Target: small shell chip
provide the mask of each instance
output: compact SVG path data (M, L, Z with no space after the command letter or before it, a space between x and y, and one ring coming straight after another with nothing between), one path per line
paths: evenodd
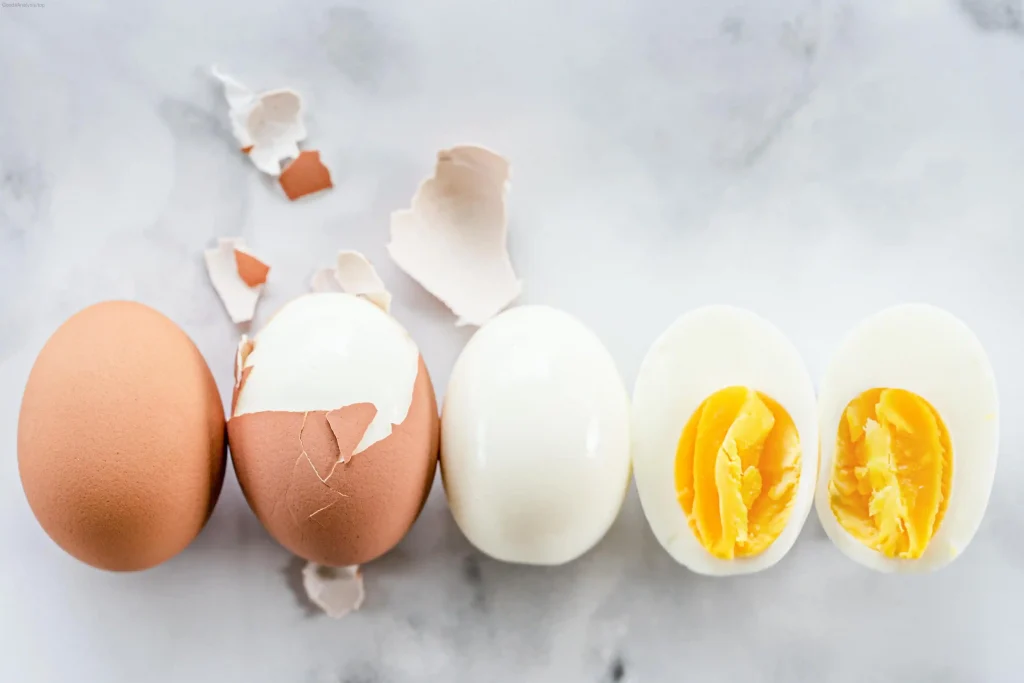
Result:
M236 324L246 323L252 320L258 300L261 295L270 270L269 266L246 250L244 241L240 238L221 238L216 247L205 250L204 256L208 272L214 288L223 302L232 321Z
M311 150L303 150L295 160L288 164L280 176L279 183L288 198L294 201L304 196L332 188L333 185L329 169L322 163L319 151Z
M336 619L342 618L352 611L359 610L365 597L362 575L358 565L342 567L331 567L310 562L303 569L303 586L310 600L324 611L329 616Z
M309 287L315 292L343 292L360 296L372 302L386 312L390 311L392 296L368 259L359 251L339 251L335 268L331 269L321 269L314 274Z

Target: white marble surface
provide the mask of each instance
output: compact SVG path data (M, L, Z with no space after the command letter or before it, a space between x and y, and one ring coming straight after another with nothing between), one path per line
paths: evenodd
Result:
M574 0L316 1L262 0L234 3L45 0L45 8L0 7L0 681L378 682L403 681L1019 681L1024 612L1024 353L1024 192L1024 35L1020 0ZM926 577L882 577L852 564L830 545L812 515L792 554L770 572L729 581L690 576L661 550L644 522L634 493L604 543L569 567L539 569L502 565L477 555L453 526L439 482L419 522L397 550L366 569L368 598L360 614L337 623L308 613L287 587L290 559L259 527L230 476L214 517L192 547L164 567L130 576L87 569L60 552L36 525L18 484L15 452L16 412L30 364L47 335L73 310L106 298L136 298L169 314L198 342L227 397L235 332L208 284L199 251L217 236L240 235L274 262L273 283L259 320L303 289L308 275L341 247L365 250L396 292L396 314L415 334L442 395L448 371L470 332L392 265L384 252L388 213L406 203L438 148L461 142L487 143L513 159L512 250L525 285L522 301L552 303L581 317L607 342L629 384L648 345L676 314L709 301L746 305L770 318L795 340L816 379L843 334L863 316L896 301L923 300L945 306L968 321L986 345L999 378L1003 405L1002 458L988 515L972 547L950 568ZM337 188L329 194L291 205L234 149L220 93L204 71L215 62L259 88L293 84L309 98L311 140L333 168Z

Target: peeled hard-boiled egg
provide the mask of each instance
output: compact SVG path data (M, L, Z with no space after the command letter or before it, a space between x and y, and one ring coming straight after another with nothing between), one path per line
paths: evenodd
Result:
M18 428L18 465L26 497L42 527L60 547L81 561L102 569L125 571L150 568L177 554L197 536L209 517L220 492L225 464L224 412L214 378L198 349L179 327L157 311L136 302L114 301L93 305L74 315L55 331L37 357L24 392Z
M233 464L249 504L272 536L295 554L317 563L336 566L363 564L387 552L403 538L418 516L434 479L438 445L438 416L432 384L415 342L394 318L364 298L342 293L318 293L302 296L282 308L253 340L242 341L236 361L236 385L228 431Z
M777 328L753 313L733 307L713 306L696 310L677 319L654 343L640 367L633 396L632 417L633 462L637 487L644 513L657 539L675 560L696 572L709 575L732 575L759 571L777 563L792 547L811 509L818 465L818 429L813 385L797 350Z
M863 321L845 340L831 362L821 387L820 416L822 470L816 497L818 515L827 534L845 555L870 568L886 572L922 572L945 566L967 547L981 522L993 486L998 450L998 397L993 373L982 345L966 325L948 313L932 306L913 304L889 308Z
M571 561L593 547L607 532L621 508L630 477L628 396L612 357L594 334L577 319L551 307L531 305L511 309L490 320L473 335L453 367L442 412L441 468L444 485L454 519L469 541L483 552L501 561L553 566Z

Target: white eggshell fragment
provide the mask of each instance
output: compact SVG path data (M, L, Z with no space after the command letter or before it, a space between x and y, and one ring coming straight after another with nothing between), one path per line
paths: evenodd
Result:
M589 550L607 533L621 507L630 477L628 396L613 360L596 336L578 320L563 312L544 306L521 306L502 313L483 326L470 340L453 368L442 413L441 471L452 514L463 533L479 550L499 560L536 565L557 565L573 560Z
M232 321L237 324L250 322L254 316L256 307L263 290L269 267L250 253L241 238L223 238L218 240L217 246L204 251L204 258L212 285L220 298Z
M282 170L282 162L299 157L298 143L306 138L307 134L303 120L303 106L301 96L292 89L279 89L256 93L233 77L222 72L216 67L211 68L212 75L221 82L224 88L233 133L241 148L246 151L255 166L268 175L279 176Z
M510 304L521 292L521 284L514 273L507 249L506 195L508 187L509 163L501 156L480 147L464 146L439 152L434 176L423 183L413 198L411 208L393 213L391 219L391 239L387 249L397 265L458 315L457 325L480 325Z
M345 292L366 298L386 312L390 311L392 296L368 259L361 252L344 250L338 252L335 268L317 270L309 285L314 292Z
M886 309L860 323L844 341L832 359L822 383L820 400L821 474L816 496L816 510L827 535L844 554L866 567L883 572L927 572L943 567L964 551L978 529L989 501L997 464L999 428L998 394L994 374L982 345L969 327L951 314L936 307L920 304L906 304ZM936 410L948 430L953 452L950 498L942 523L919 559L890 558L861 543L840 525L830 506L829 484L833 470L839 426L848 403L865 391L877 388L903 389L917 394Z
M244 359L244 369L250 368L243 391L239 392L233 416L269 411L298 412L331 410L359 403L373 403L377 412L354 452L359 453L391 434L393 426L403 423L409 411L419 366L419 352L415 343L398 322L375 305L359 297L342 293L315 293L299 297L279 311L253 341L252 349ZM360 358L356 366L351 361L352 357Z
M775 565L791 549L812 507L817 471L818 426L813 384L798 351L778 328L750 311L727 306L707 306L681 316L655 341L640 366L633 395L631 431L635 480L644 513L658 541L677 562L700 574L723 576L757 572ZM707 398L724 387L745 386L765 394L787 410L797 429L801 450L800 479L785 528L766 550L754 556L723 559L711 555L696 537L679 502L675 482L675 463L678 445L686 423Z
M363 579L359 566L331 567L310 562L303 569L302 573L304 590L311 601L332 618L339 619L360 608L365 598Z

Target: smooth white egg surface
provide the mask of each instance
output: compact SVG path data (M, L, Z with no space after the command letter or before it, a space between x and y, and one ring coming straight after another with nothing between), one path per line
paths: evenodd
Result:
M751 312L728 306L708 306L679 317L654 343L640 366L633 397L632 430L634 473L644 513L657 539L675 560L697 573L711 575L729 575L756 572L776 564L792 547L812 506L818 463L818 424L813 384L798 351L778 328Z
M869 568L886 572L924 572L947 565L969 545L984 515L995 476L998 448L998 395L993 372L981 343L964 323L941 309L919 303L891 307L861 322L844 341L832 359L822 384L820 400L821 472L815 505L826 533L843 553Z
M628 395L612 358L598 338L575 317L546 306L521 306L504 312L484 325L470 340L453 367L442 411L441 470L450 509L463 534L481 551L502 561L540 565L556 565L571 561L592 548L607 532L620 511L630 476Z
M372 403L378 411L355 451L360 452L391 434L392 426L403 423L411 405L419 360L419 349L406 331L394 318L363 298L343 293L315 293L298 297L278 311L254 339L252 349L244 361L244 368L252 368L239 393L233 416L266 411L302 412L335 409L358 403Z

